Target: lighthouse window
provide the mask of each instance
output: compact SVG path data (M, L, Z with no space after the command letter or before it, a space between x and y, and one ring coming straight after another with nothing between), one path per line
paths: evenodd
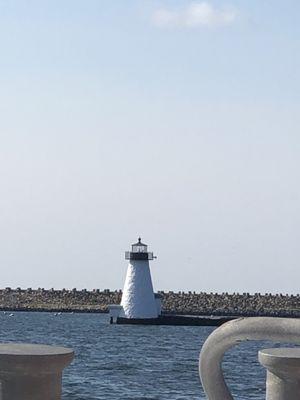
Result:
M138 253L143 252L147 252L147 246L132 246L132 251L135 252L140 252Z

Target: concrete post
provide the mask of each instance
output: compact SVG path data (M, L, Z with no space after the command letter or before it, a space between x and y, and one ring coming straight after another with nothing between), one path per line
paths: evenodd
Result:
M266 400L299 400L300 396L300 348L273 348L259 351L259 361L267 370L267 381Z
M204 390L209 400L234 400L225 382L222 370L222 361L224 354L227 350L243 341L254 340L268 340L276 342L293 343L300 344L300 319L261 317L256 317L252 318L241 318L226 323L217 329L208 337L201 350L199 362L199 372ZM261 355L261 362L266 364L270 361L270 372L273 365L282 365L277 357L273 356L272 363L270 354ZM285 356L283 361L287 363L298 363L297 358L297 350L294 348L290 354L294 354L291 361ZM300 398L300 394L296 397L279 397L283 400L292 400ZM272 397L272 400L279 399L278 397ZM291 372L291 369L286 367L288 371ZM291 375L294 381L295 375ZM275 377L270 379L275 381ZM274 372L271 373L276 376Z
M20 344L0 344L0 400L61 400L62 373L63 369L71 362L74 356L73 350L68 348L42 345Z

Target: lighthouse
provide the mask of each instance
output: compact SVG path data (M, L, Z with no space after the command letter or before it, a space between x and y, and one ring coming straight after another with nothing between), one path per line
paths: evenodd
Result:
M140 237L137 242L131 246L131 251L127 251L125 254L125 259L129 261L127 271L121 303L120 317L131 319L140 319L157 318L160 313L159 306L159 301L157 301L154 294L150 270L149 261L154 259L153 252L148 252L147 245L142 242Z

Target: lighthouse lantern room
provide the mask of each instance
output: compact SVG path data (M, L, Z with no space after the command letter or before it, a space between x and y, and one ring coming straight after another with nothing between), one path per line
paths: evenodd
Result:
M132 249L131 251L126 251L125 254L125 259L128 260L153 260L154 256L153 257L153 252L148 252L147 250L148 246L145 244L141 242L141 238L139 238L137 243L131 245Z

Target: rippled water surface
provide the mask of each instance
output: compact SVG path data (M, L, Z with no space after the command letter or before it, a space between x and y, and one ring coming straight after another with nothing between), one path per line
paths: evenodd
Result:
M63 314L57 317L52 313L15 313L12 318L2 312L0 316L1 329L0 334L1 341L28 342L63 345L73 347L76 353L76 357L72 365L64 371L63 399L68 400L118 399L184 400L205 399L198 375L198 355L202 344L213 328L207 327L138 326L112 325L108 324L108 316L99 314ZM256 343L250 342L241 345L226 355L224 363L225 374L236 399L264 399L265 373L257 361L257 349L272 346L267 343Z

